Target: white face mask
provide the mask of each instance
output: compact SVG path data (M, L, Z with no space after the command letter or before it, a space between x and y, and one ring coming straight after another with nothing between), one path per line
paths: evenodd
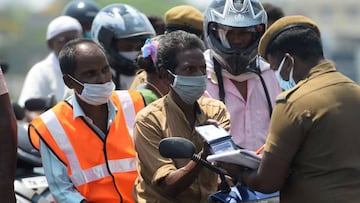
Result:
M281 62L278 68L275 72L275 74L280 86L283 90L288 90L296 86L296 83L293 78L294 60L291 56L292 65L289 77L289 80L287 81L282 78L281 74L280 74L282 69L284 65L284 63L286 59L285 55Z
M118 53L118 54L127 59L131 61L135 60L139 54L139 51L127 51L123 52L125 51L121 51L119 52Z
M115 88L115 84L111 81L101 84L96 84L82 83L74 78L70 75L68 75L68 76L83 87L81 94L79 94L76 90L75 92L79 97L81 100L91 105L97 106L103 104L107 103Z

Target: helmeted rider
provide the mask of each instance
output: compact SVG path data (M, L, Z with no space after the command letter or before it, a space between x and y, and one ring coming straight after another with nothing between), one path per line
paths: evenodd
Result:
M101 7L94 1L90 0L73 0L66 4L63 10L63 15L71 16L72 17L78 20L82 26L83 32L83 36L86 38L91 38L91 28L92 22L96 15L99 11Z
M207 8L204 15L204 37L209 49L204 53L207 61L207 70L209 80L207 90L211 97L217 98L224 101L231 115L233 125L231 129L231 133L236 144L240 146L251 150L255 150L264 144L270 120L270 116L276 95L281 91L274 73L270 68L268 63L257 56L257 49L260 38L266 29L267 23L267 16L265 11L259 0L214 0Z
M138 55L146 39L155 36L155 30L146 16L141 12L132 6L125 4L111 4L100 10L93 22L91 31L92 39L101 44L107 53L108 59L113 72L115 85L117 89L128 89L134 79L137 67L134 63L134 61Z

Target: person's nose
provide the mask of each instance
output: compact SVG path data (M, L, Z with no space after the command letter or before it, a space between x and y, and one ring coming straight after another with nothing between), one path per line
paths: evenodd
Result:
M238 36L231 37L230 41L229 39L231 45L234 45L238 47L242 47L246 45L246 39L245 41L244 37L241 37L240 35Z
M228 39L231 45L235 47L247 47L251 40L251 33L247 32L238 31L234 31L228 34Z
M102 84L103 84L110 81L112 78L111 74L106 73L103 73L99 74L99 75L97 83Z
M206 68L203 67L205 66L198 66L195 74L194 75L198 76L202 76L206 74Z

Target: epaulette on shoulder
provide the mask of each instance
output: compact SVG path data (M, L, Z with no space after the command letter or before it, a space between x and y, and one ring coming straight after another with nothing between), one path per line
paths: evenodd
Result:
M286 101L288 93L288 91L285 91L281 93L276 97L276 103L284 101Z
M284 91L277 96L276 99L276 103L281 102L288 100L288 98L301 86L296 85L298 86L296 86L293 88L286 91Z

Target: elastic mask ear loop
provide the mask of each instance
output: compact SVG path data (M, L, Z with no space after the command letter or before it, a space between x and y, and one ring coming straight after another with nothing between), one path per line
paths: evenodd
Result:
M278 70L276 70L280 73L278 74L281 74L281 71L283 67L284 63L286 59L286 56L284 56L278 67Z
M173 73L169 70L167 68L168 73L174 77L173 84L172 82L171 86L174 87L177 81L177 75Z
M289 75L289 80L287 81L290 81L291 77L293 80L293 76L294 64L294 59L291 55L290 58L292 63L292 67Z
M65 74L72 79L74 81L80 85L84 87L84 84L79 81L69 74Z

